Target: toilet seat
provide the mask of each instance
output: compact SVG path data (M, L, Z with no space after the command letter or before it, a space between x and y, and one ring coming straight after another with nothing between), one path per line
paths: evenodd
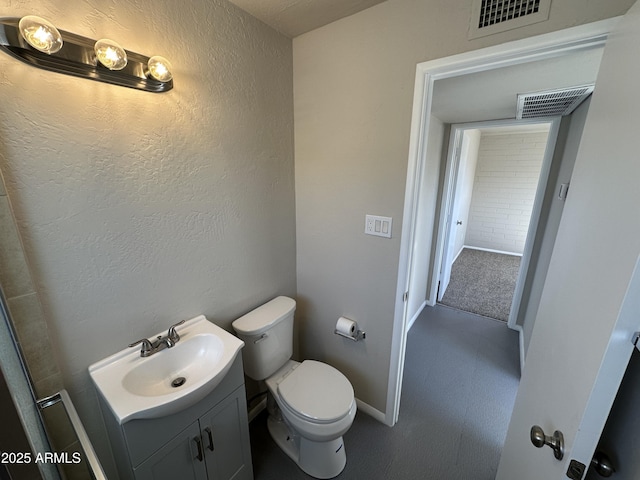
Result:
M354 401L354 391L348 379L340 372L331 366L321 362L310 360L305 360L278 384L278 393L282 401L291 413L307 421L320 424L326 424L336 422L349 414Z

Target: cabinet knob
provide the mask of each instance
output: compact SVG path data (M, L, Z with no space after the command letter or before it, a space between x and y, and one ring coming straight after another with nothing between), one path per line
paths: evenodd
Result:
M616 471L611 461L607 455L601 451L597 451L594 456L591 462L591 465L598 474L603 477L610 477Z

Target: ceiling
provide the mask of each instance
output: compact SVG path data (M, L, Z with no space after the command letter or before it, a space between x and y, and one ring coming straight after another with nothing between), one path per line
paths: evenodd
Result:
M512 119L516 116L517 94L522 93L529 93L566 87L571 87L595 83L597 73L602 55L602 47L583 52L573 53L552 59L496 69L447 79L437 80L434 85L432 108L432 114L444 123L463 123L488 120Z
M384 1L385 0L229 0L234 4L283 34L292 38L340 19L354 14Z

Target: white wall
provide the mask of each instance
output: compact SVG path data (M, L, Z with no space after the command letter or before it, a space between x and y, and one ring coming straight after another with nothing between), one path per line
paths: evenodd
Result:
M623 14L633 2L629 0L598 2L583 0L553 1L549 21L471 41L467 39L471 2L453 2L446 0L388 0L369 9L298 37L294 39L294 78L298 294L304 301L299 311L301 354L328 361L344 369L354 386L358 397L382 412L387 408L387 392L400 239L415 75L417 63ZM367 340L358 344L341 340L332 333L337 316L345 314L360 320L367 330ZM394 236L390 241L363 234L364 215L369 213L394 217Z
M138 53L165 55L174 65L175 89L164 94L154 94L38 70L0 52L0 164L17 218L36 286L39 291L65 384L112 477L106 440L87 366L123 348L131 342L163 330L176 321L202 314L228 330L233 319L277 294L296 294L293 145L292 42L224 0L162 1L0 0L4 16L19 16L35 13L46 17L61 28L92 38L109 37Z
M523 253L547 140L548 133L491 134L484 132L481 138L465 243L469 246L519 254Z

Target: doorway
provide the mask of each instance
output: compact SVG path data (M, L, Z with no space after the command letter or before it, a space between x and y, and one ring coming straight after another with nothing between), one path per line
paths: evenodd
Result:
M436 258L442 260L434 268L433 284L437 285L437 302L450 307L507 322L512 311L517 311L521 297L514 298L518 279L525 274L530 263L532 238L537 230L541 203L546 187L557 131L557 122L548 121L486 122L452 125L439 224Z
M415 263L418 231L419 205L425 203L435 210L435 202L424 202L421 197L433 195L433 189L427 187L440 177L440 161L429 159L428 154L437 142L437 138L430 136L435 131L442 134L447 123L453 124L459 122L440 119L435 116L437 99L434 95L435 81L447 79L460 80L469 75L491 72L503 67L513 67L546 60L562 64L569 54L587 54L595 49L602 49L610 31L615 24L615 20L607 20L565 30L423 63L417 66L405 200L405 206L402 228L396 301L394 317L391 358L385 423L393 425L398 421L407 335L410 323L424 306L436 304L430 293L437 290L433 285L427 285L427 294L423 303L418 299L425 292L416 280L418 269ZM427 260L420 271L433 271L433 255L420 255ZM521 325L514 325L520 336L521 364L524 359L524 339ZM470 104L479 105L478 100L484 96L476 89L467 94L471 96ZM481 107L477 110L478 118L467 118L466 121L479 121L485 118L486 109ZM503 114L499 118L513 118L512 114ZM410 303L418 307L409 308ZM435 211L430 213L435 219Z

